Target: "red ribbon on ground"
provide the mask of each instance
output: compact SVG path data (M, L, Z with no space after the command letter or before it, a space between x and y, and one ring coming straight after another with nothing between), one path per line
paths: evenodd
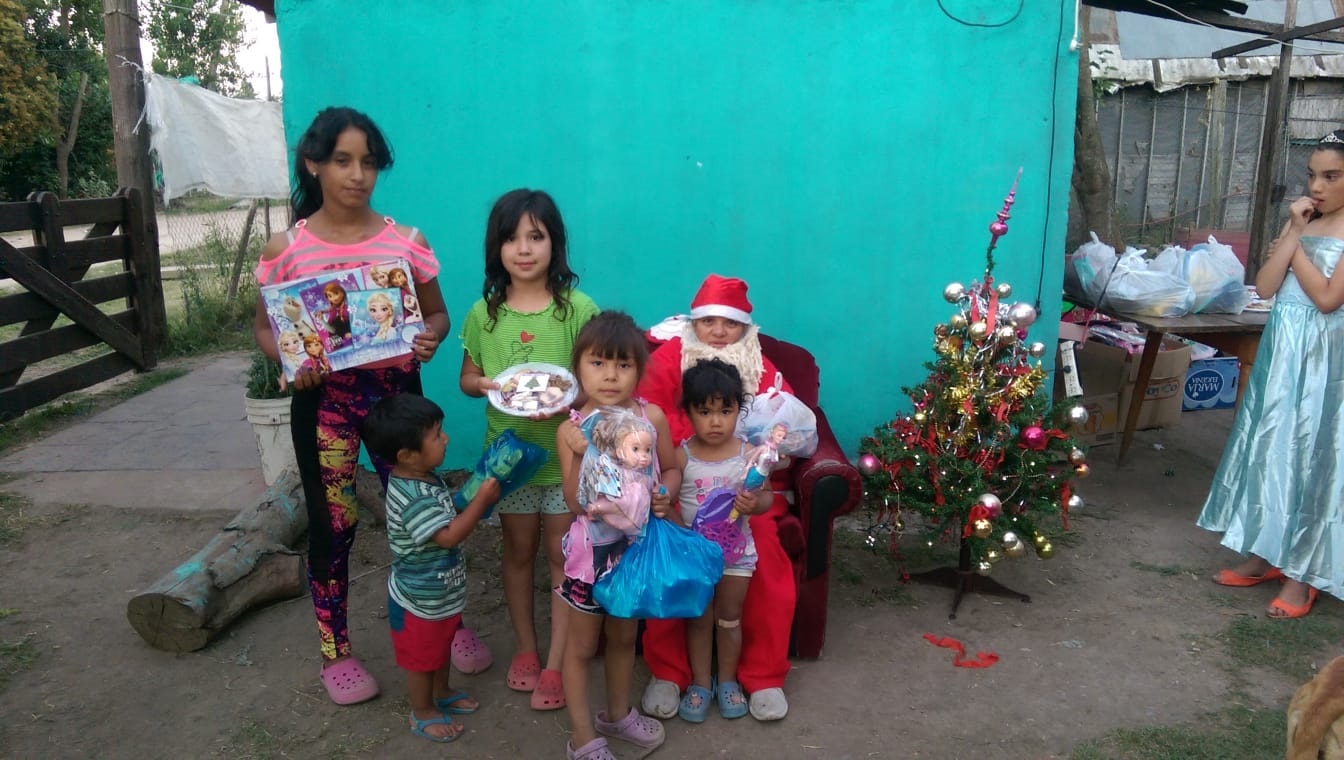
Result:
M993 652L977 652L974 659L968 658L964 644L957 640L950 637L938 637L932 634L926 633L923 638L936 646L951 649L955 652L954 665L958 667L969 668L987 668L998 662L999 656Z

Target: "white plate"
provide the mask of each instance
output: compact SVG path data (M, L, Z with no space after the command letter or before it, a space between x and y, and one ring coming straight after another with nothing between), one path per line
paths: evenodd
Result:
M511 367L497 375L493 380L501 386L499 390L488 390L487 397L492 406L506 414L523 417L553 414L569 406L577 398L578 384L572 373L564 367L543 362L528 362ZM518 388L519 383L530 387Z

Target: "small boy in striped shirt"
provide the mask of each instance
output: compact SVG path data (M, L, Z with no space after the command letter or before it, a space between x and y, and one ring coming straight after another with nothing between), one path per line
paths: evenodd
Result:
M371 409L362 426L362 439L371 452L393 464L386 492L386 530L393 558L388 587L389 622L396 662L407 673L412 733L436 742L452 742L465 731L450 715L474 713L480 705L464 691L449 689L451 644L465 606L466 582L461 545L500 496L500 485L494 477L484 481L469 504L458 512L449 488L439 475L448 438L442 429L443 413L438 405L420 395L404 393L383 398Z

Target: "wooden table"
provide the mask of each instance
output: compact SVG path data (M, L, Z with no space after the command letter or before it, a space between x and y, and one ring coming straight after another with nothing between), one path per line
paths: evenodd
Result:
M1149 317L1102 309L1099 312L1119 321L1133 322L1148 332L1140 360L1134 391L1125 419L1118 460L1122 463L1130 447L1154 364L1164 336L1169 333L1189 337L1239 359L1240 367L1237 400L1238 404L1249 378L1262 333L1268 318L1268 311L1245 311L1240 314L1193 314L1182 317L1161 318Z

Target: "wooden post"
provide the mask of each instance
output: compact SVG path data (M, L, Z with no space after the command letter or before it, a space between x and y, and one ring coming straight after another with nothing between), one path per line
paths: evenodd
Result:
M1267 244L1276 231L1269 229L1273 222L1270 217L1273 193L1278 174L1278 160L1283 144L1282 131L1286 122L1291 84L1291 67L1293 48L1291 41L1286 41L1281 44L1279 63L1271 77L1268 105L1262 126L1262 138L1252 205L1252 221L1246 270L1246 282L1253 283L1264 255ZM1286 0L1284 31L1290 30L1296 22L1297 0Z
M109 71L109 88L113 115L114 147L119 187L139 189L141 196L140 210L143 218L143 233L149 256L147 265L156 284L160 282L159 239L154 206L154 192L147 125L140 123L145 109L144 68L140 47L140 29L136 0L103 0L105 35L104 49ZM156 325L167 325L161 287L156 287L153 299L147 304ZM154 334L156 348L166 336L166 330Z
M242 511L201 550L128 602L127 620L146 642L157 648L177 652L194 651L204 647L212 637L248 609L270 602L300 596L307 591L303 556L288 549L307 529L307 516L301 483L295 470L286 470L264 494L260 503Z

